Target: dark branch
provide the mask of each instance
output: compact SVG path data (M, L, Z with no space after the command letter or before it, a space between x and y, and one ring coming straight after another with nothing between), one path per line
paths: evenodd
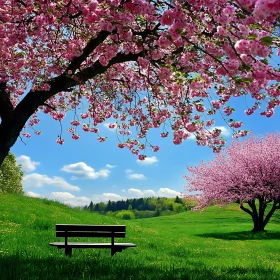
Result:
M240 205L240 209L241 209L252 216L253 216L253 215L252 211L251 211L243 206L243 204Z
M55 78L48 83L50 86L50 90L46 91L30 91L16 107L13 116L15 120L14 126L15 124L21 130L25 123L32 114L36 111L38 107L45 103L49 98L60 92L64 91L68 91L72 88L77 85L82 84L98 75L102 74L113 65L116 64L131 61L136 61L138 57L142 56L143 52L136 54L126 54L120 53L115 57L111 60L107 66L101 65L98 60L90 67L84 69L75 75L74 75L77 80L72 79L69 75L63 74Z
M136 54L127 54L120 53L110 61L107 66L103 66L97 61L90 67L84 69L74 76L77 80L75 80L65 73L49 81L50 89L47 91L30 91L13 110L12 105L8 97L9 97L8 93L5 91L5 87L3 83L1 84L0 105L0 111L3 115L5 120L0 123L0 134L3 138L0 137L0 146L2 147L0 150L0 162L2 162L12 146L13 146L19 136L22 129L32 114L51 97L62 91L68 91L75 86L84 83L98 75L102 74L114 64L132 61L136 61L138 57L143 56L144 52ZM8 120L7 118L8 114L6 112L8 106L9 112L13 112Z
M72 71L74 73L89 56L94 50L94 49L104 41L110 33L107 31L101 31L97 37L93 39L90 40L84 49L82 55L78 56L80 57L75 57L71 62L67 69L66 70L66 74L69 70Z
M140 57L144 55L144 52L141 52L137 54L131 54L131 53L126 55L122 53L119 53L116 57L112 58L107 66L104 66L99 63L99 61L96 61L93 66L84 69L80 72L76 74L77 77L84 82L90 79L95 77L96 75L104 73L107 69L115 64L123 63L126 62L131 61L135 61ZM79 84L79 81L75 83Z
M74 19L77 18L82 15L82 11L77 12L76 14L72 15L69 16L70 19Z
M18 0L17 1L17 2L25 7L27 7L26 3L22 2L24 1Z
M277 208L277 202L274 201L272 208L270 210L264 220L264 226L266 226L272 216L276 210Z
M46 103L43 103L43 105L48 107L55 111L56 109L56 108Z

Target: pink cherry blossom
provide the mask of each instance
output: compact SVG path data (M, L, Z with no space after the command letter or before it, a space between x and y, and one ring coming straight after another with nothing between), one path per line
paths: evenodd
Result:
M80 121L75 120L70 122L71 124L71 125L75 126L79 126L80 125Z
M0 49L0 137L3 141L0 156L0 164L17 139L13 135L30 135L29 131L41 131L40 111L59 122L62 128L70 126L66 124L70 120L71 128L67 130L78 140L80 131L98 133L99 127L110 122L112 129L117 127L116 132L127 149L135 155L141 144L157 152L158 143L150 143L148 139L149 131L159 129L159 137L166 138L170 133L174 144L180 144L193 133L198 145L210 147L216 153L227 143L217 132L208 131L217 112L232 126L234 137L246 136L246 130L239 130L240 122L228 121L228 116L235 119L235 109L230 105L245 102L238 97L247 95L252 103L260 101L258 106L247 104L252 108L243 113L249 115L259 108L261 116L271 117L280 105L280 94L279 89L280 75L279 66L273 59L280 53L276 27L280 12L280 0L250 0L246 1L212 0L189 1L107 0L7 1L0 1L0 37L3 45ZM97 141L104 142L106 137L96 136Z
M60 138L58 138L57 137L56 142L61 145L64 144L64 139Z
M233 141L230 146L220 153L216 155L214 159L208 162L202 162L197 166L187 168L189 173L185 178L188 184L186 187L186 191L200 193L196 195L200 205L194 209L202 209L211 205L218 205L222 206L231 203L239 203L241 209L250 215L254 224L253 231L263 231L273 213L279 208L280 185L280 137L279 133L273 133L261 137L257 137L252 134L249 138L244 141ZM257 200L259 206L257 210L255 204ZM271 205L265 213L265 209L270 203Z
M248 108L250 109L245 110L246 115L250 115L254 113L254 109L252 108Z
M21 134L27 138L30 138L31 137L30 133L26 132L25 132Z
M72 134L72 139L77 140L80 138L80 135L76 134Z
M120 143L119 142L118 147L122 149L123 147L124 149L125 145L124 143Z
M87 114L89 113L83 113L80 115L82 119L87 119L89 115Z
M100 142L105 142L106 141L106 137L98 137L97 141L98 140Z
M90 131L89 125L87 124L83 124L82 127L83 131L88 132Z
M189 132L193 132L197 131L198 127L197 128L196 124L192 123L188 123L186 126L186 128Z
M155 146L153 147L152 148L154 152L155 152L159 151L160 147L159 146Z
M145 160L146 156L144 155L138 155L138 159L141 161Z

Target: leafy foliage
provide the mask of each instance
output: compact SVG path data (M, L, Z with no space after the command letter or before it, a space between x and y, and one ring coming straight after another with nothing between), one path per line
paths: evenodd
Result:
M20 166L17 165L15 156L10 152L9 153L0 167L0 192L7 193L23 194L23 192L22 179L24 174Z

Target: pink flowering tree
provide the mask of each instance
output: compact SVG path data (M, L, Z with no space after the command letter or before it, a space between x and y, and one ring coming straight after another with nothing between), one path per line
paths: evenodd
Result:
M242 142L237 140L233 141L230 146L217 155L212 161L206 162L202 162L198 167L188 167L189 175L185 177L188 183L186 190L197 192L197 196L199 201L199 205L193 209L202 209L210 205L223 205L236 202L239 203L241 209L251 216L254 224L253 231L264 231L265 227L276 210L280 208L280 133L272 133L264 137L258 138L254 135Z
M141 159L145 159L145 150L149 145L155 152L160 148L155 144L148 144L147 134L150 129L159 128L161 137L172 135L174 144L180 144L192 134L196 137L198 145L207 145L217 151L226 143L220 136L221 130L213 129L214 121L213 116L219 110L233 129L236 137L246 135L247 131L240 129L243 122L226 119L235 111L228 103L232 98L248 94L255 102L246 110L246 114L252 114L262 105L261 115L269 117L280 103L280 91L277 84L280 80L280 74L276 65L269 62L269 57L279 55L279 39L273 35L280 10L280 0L176 0L172 1L148 0L0 0L0 37L1 41L0 56L0 165L19 136L28 137L42 132L37 128L42 114L47 114L56 121L62 122L66 113L73 117L67 128L74 140L80 139L80 132L95 133L98 141L103 142L107 138L99 134L98 126L106 121L110 123L109 127L117 129L120 136L119 148L127 148ZM59 144L64 144L63 134L56 139Z

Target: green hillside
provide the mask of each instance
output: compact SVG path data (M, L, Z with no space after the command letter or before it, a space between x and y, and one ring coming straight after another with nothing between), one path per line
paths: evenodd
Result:
M24 279L70 279L108 279L112 280L141 279L235 279L250 280L263 279L280 279L280 259L279 255L280 247L280 215L276 216L267 227L267 233L251 234L252 224L248 216L234 205L222 210L215 207L206 209L204 213L188 211L177 215L145 219L140 219L125 221L69 208L56 202L14 195L0 194L0 263L1 279L13 280ZM58 241L55 237L55 223L113 224L127 224L127 237L121 242L131 242L137 244L137 248L130 248L111 257L110 250L74 249L72 258L67 258L62 250L49 246L49 242Z

